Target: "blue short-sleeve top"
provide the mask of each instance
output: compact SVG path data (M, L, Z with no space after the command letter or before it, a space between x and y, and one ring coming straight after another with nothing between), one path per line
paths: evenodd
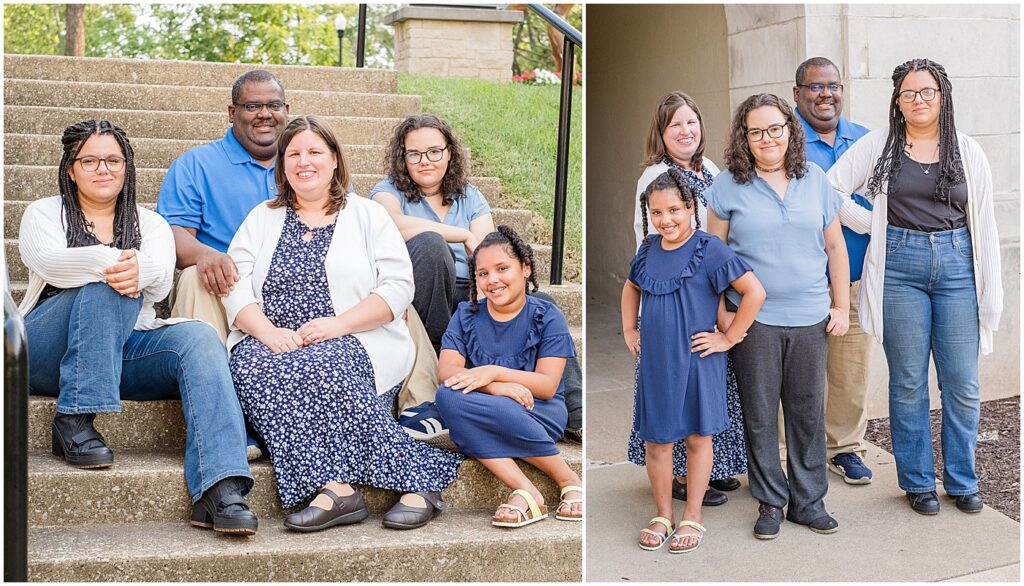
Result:
M421 198L417 203L410 202L406 196L396 188L391 177L387 177L374 186L370 192L369 198L374 200L379 193L387 193L393 196L399 201L403 214L461 228L468 229L472 221L481 216L492 212L481 191L467 182L463 193L455 198L443 221L436 213L426 200ZM469 278L467 255L463 243L449 243L456 259L456 276L462 278Z
M767 297L756 318L761 324L777 326L804 326L816 324L827 318L831 302L826 275L827 260L823 231L835 219L842 204L842 198L834 191L821 168L809 164L805 176L791 180L782 199L765 180L756 175L750 183L738 184L730 171L723 171L706 194L708 206L718 217L729 222L728 245L750 265L766 291ZM741 295L734 289L728 289L727 298L738 306Z

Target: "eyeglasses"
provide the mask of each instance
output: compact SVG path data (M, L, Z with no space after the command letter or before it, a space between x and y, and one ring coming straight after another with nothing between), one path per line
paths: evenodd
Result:
M271 112L276 113L282 111L286 105L286 103L282 101L273 101L267 103L249 102L242 104L235 104L241 106L249 113L256 113L261 111L265 107Z
M843 84L836 83L832 83L824 84L820 83L804 84L797 84L798 87L806 88L812 93L820 93L827 88L830 93L841 93L844 87Z
M424 152L414 151L407 151L404 156L408 164L416 164L420 163L423 156L426 156L426 159L431 162L437 162L441 160L444 153L449 147L447 145L442 148L431 148Z
M916 101L918 94L923 101L930 101L934 99L939 90L936 88L924 88L918 91L910 90L901 91L898 95L900 102L909 103Z
M118 156L114 156L103 158L99 158L91 156L84 156L73 160L80 163L81 167L88 172L94 172L98 170L100 162L103 162L109 172L114 173L122 171L125 165L125 158Z
M760 142L763 138L764 134L771 138L780 138L784 133L786 125L782 124L770 125L767 129L754 128L747 130L746 135L751 142Z

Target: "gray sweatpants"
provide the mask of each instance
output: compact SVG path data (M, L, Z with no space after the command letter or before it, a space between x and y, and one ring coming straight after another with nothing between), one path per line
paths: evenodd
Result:
M828 488L824 423L824 394L827 347L826 319L815 325L798 327L770 326L755 321L744 340L731 350L744 418L744 427L748 457L748 471L751 493L758 501L780 508L789 505L787 518L798 523L808 523L827 514L823 501ZM780 400L784 414L787 449L787 473L783 473L778 444L778 412Z

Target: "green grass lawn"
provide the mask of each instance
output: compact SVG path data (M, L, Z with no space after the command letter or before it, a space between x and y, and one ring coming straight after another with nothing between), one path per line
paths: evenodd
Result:
M474 175L501 178L503 192L523 208L530 210L545 218L545 236L550 236L553 215L560 90L558 86L528 86L521 84L403 74L399 76L399 93L422 96L422 110L447 120L472 153ZM566 245L565 277L577 281L581 271L582 241L582 90L576 87L573 92L565 241Z

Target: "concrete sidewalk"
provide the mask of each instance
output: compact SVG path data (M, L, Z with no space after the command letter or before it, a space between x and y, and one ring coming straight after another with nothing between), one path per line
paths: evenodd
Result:
M650 553L636 547L638 532L655 513L645 470L626 461L626 444L632 416L632 361L622 341L618 309L589 301L587 315L586 363L587 471L586 580L608 582L637 581L717 582L730 581L825 581L830 582L929 581L1020 582L1020 524L987 506L979 515L962 514L938 487L943 510L935 517L925 517L912 512L897 484L893 455L871 445L866 463L875 471L873 484L852 487L830 472L830 488L825 501L828 510L840 523L840 532L821 536L800 525L784 522L777 540L758 541L751 532L757 516L757 502L751 497L746 476L739 476L743 487L729 494L728 504L703 509L704 523L708 530L700 550L688 555L670 555L666 549ZM682 501L674 501L676 521L683 511Z

